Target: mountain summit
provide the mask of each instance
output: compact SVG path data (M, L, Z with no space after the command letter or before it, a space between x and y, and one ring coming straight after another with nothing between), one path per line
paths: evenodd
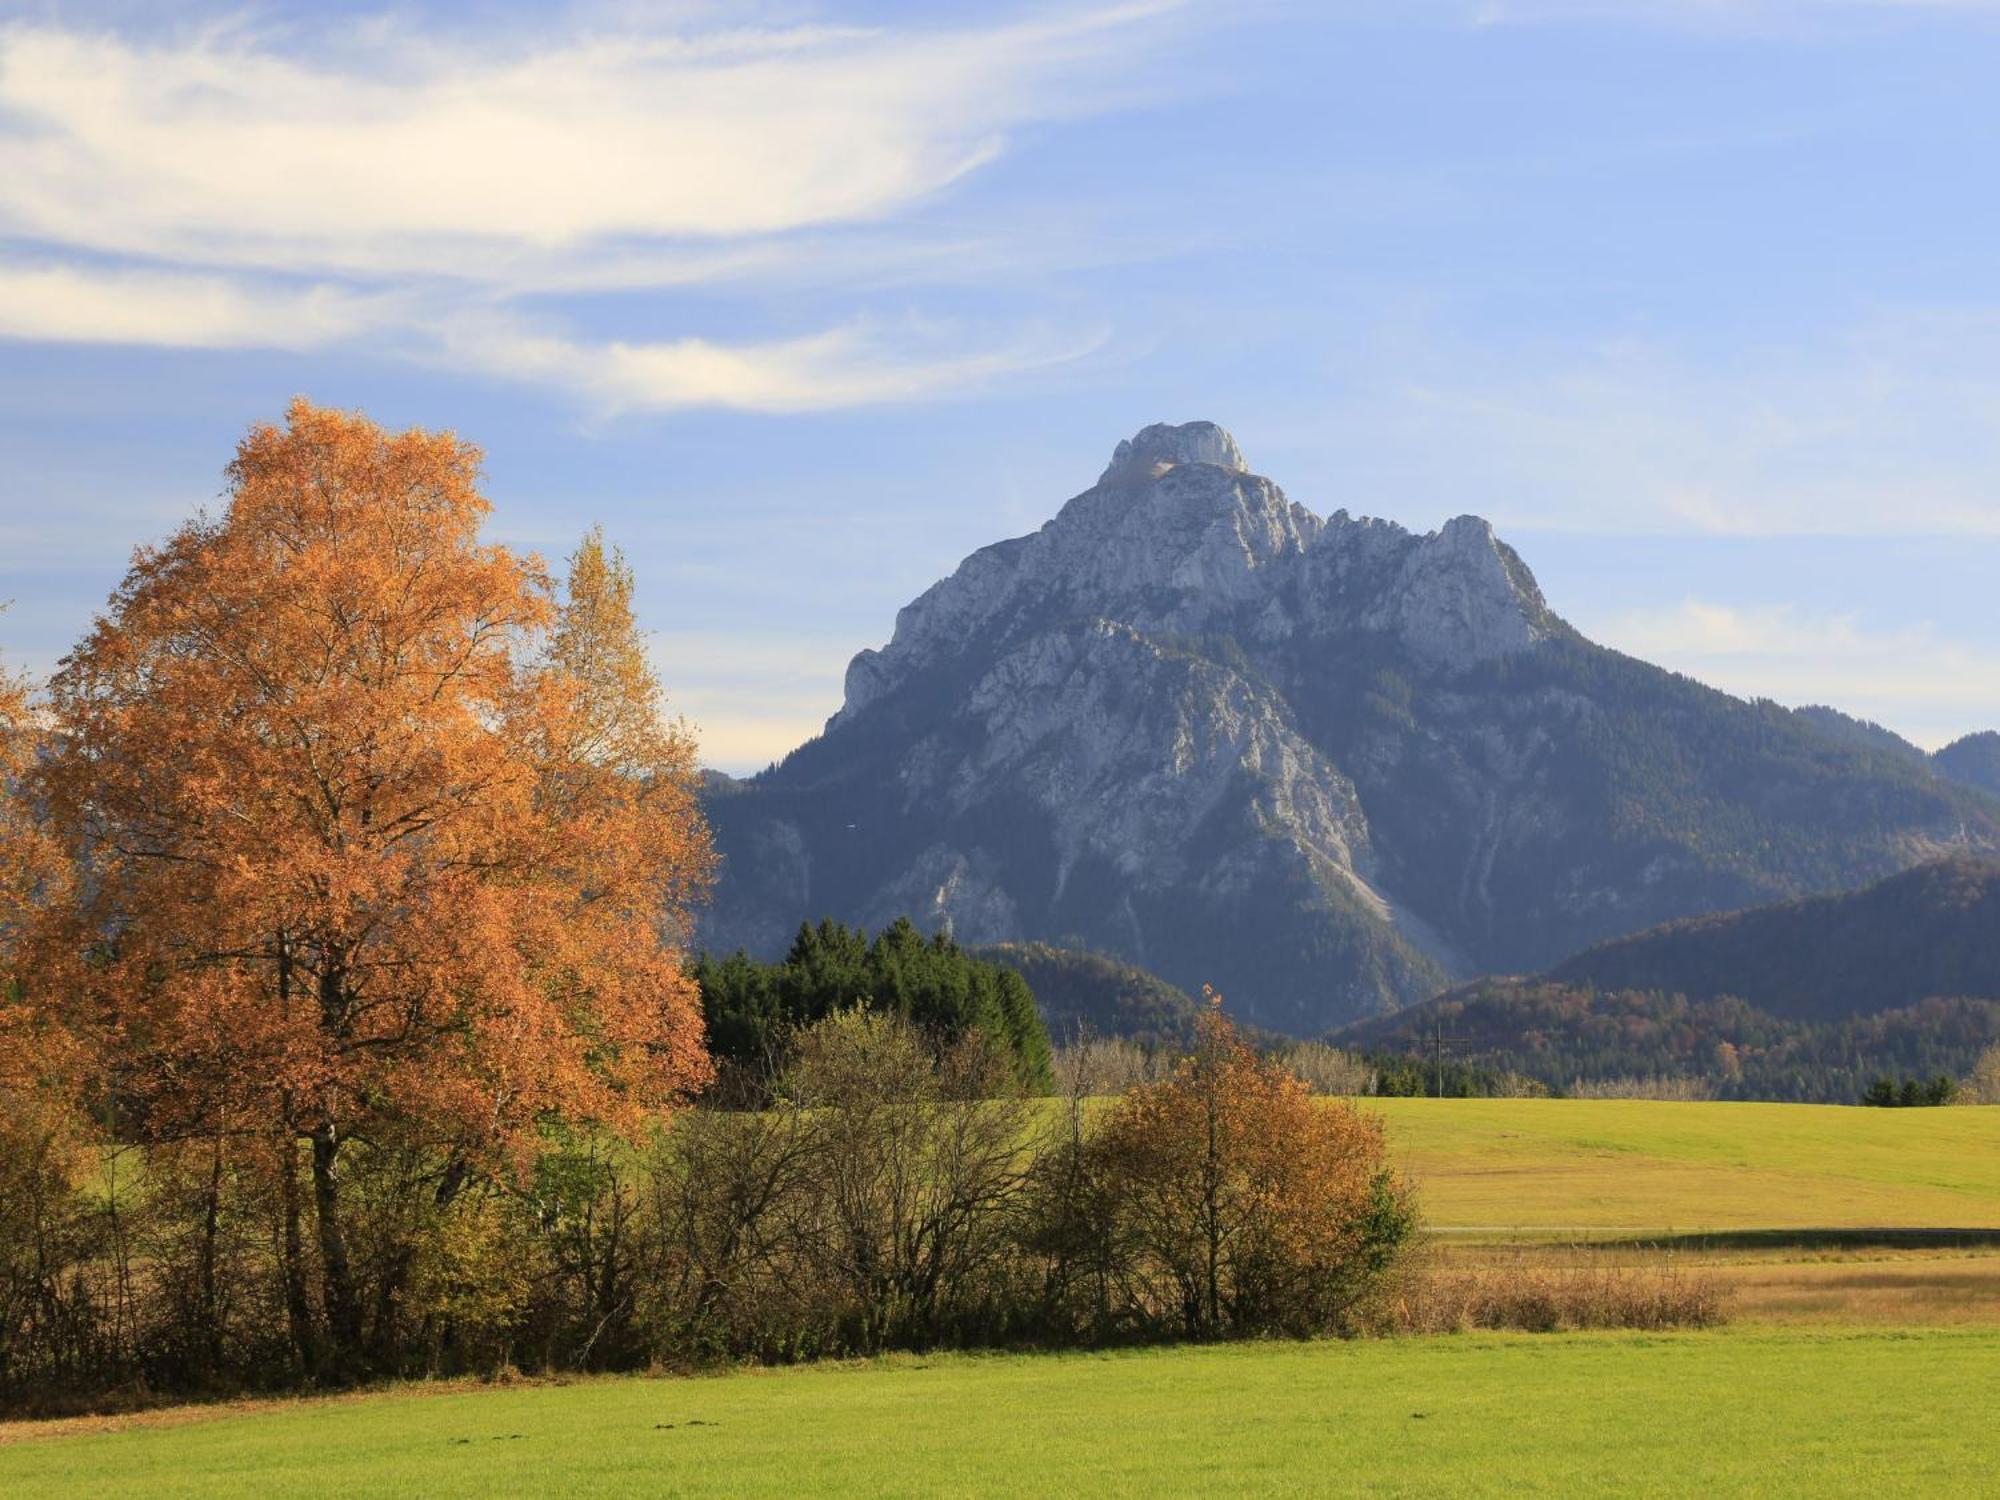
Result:
M1155 424L1140 431L1133 439L1120 441L1104 474L1100 478L1100 484L1128 471L1140 470L1150 475L1160 466L1201 463L1236 471L1247 471L1248 465L1232 436L1215 423L1201 421L1184 424Z
M778 950L801 920L826 914L875 926L903 913L974 943L1045 940L1115 953L1188 988L1211 979L1256 1023L1307 1033L1428 995L1450 978L1485 970L1538 968L1591 943L1683 916L1856 884L1953 848L2000 849L2000 802L1941 778L1925 760L1880 751L1808 715L1734 699L1591 644L1551 612L1527 567L1482 518L1461 515L1428 535L1339 511L1324 519L1254 472L1225 429L1201 422L1152 426L1117 444L1105 473L1036 532L982 549L900 612L888 645L856 655L825 733L749 783L718 782L709 802L726 865L704 936L711 945Z
M1154 426L1118 444L1099 483L1071 500L1038 533L983 548L903 611L887 648L859 653L847 673L845 704L829 727L846 722L900 683L983 642L1057 619L1110 619L1151 636L1194 637L1218 631L1273 645L1299 635L1360 629L1394 637L1427 663L1453 668L1528 648L1557 625L1527 569L1478 516L1461 516L1429 536L1416 536L1389 522L1336 514L1328 521L1288 499L1275 483L1249 472L1234 438L1212 422Z

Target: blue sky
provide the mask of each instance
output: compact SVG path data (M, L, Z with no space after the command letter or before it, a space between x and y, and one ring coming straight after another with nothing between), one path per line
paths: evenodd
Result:
M1152 420L1217 419L1296 500L1433 527L1467 510L1490 516L1533 564L1554 606L1593 636L1742 693L1839 704L1933 745L2000 719L2000 0L1365 0L1059 6L582 4L359 7L0 4L0 597L0 652L45 671L88 624L137 544L215 499L236 436L298 393L397 423L453 427L484 445L497 535L557 557L597 521L632 559L663 678L718 766L752 770L810 734L836 705L846 657L887 637L895 610L980 544L1032 528L1096 476L1116 440Z

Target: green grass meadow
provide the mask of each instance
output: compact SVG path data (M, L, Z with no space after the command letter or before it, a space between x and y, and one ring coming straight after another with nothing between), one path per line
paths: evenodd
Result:
M1823 1228L2000 1228L2000 1107L1896 1109L1769 1103L1505 1099L1386 1099L1364 1101L1387 1117L1392 1154L1419 1186L1426 1218L1437 1227L1675 1231Z
M480 1388L404 1388L381 1394L158 1412L124 1419L0 1426L0 1497L738 1496L943 1495L1991 1495L2000 1464L2000 1251L1985 1251L1835 1250L1802 1231L2000 1229L2000 1108L1876 1110L1787 1105L1515 1100L1382 1100L1394 1153L1417 1181L1429 1219L1464 1244L1578 1232L1768 1231L1772 1243L1725 1267L1757 1283L1745 1320L1714 1333L1491 1335L1169 1349L1096 1355L942 1356L688 1378L626 1378Z
M1467 1336L1417 1340L1213 1347L1098 1356L948 1357L686 1379L621 1379L438 1395L414 1393L309 1403L188 1423L21 1442L0 1449L0 1492L19 1500L45 1496L476 1497L1020 1495L1978 1494L1998 1457L1990 1411L2000 1332L1905 1335L1741 1331L1700 1335Z

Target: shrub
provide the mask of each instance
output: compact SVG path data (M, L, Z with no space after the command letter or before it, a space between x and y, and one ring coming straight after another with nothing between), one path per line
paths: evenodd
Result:
M868 1351L894 1345L924 1346L992 1315L1008 1249L1007 1218L1025 1171L1028 1115L1018 1095L1009 1098L1012 1059L977 1031L935 1054L914 1026L894 1015L851 1010L824 1021L803 1035L787 1085L790 1107L814 1111L815 1165L805 1205L813 1231L802 1239L809 1265L840 1310L841 1347Z
M835 1014L800 1033L770 1108L758 1113L703 1110L679 1123L666 1146L656 1202L669 1276L654 1306L655 1319L696 1354L753 1353L778 1359L981 1340L1018 1321L1009 1311L1014 1255L1011 1218L1027 1168L1028 1118L1009 1055L977 1032L942 1047L897 1014L856 1009Z
M1381 1121L1339 1101L1315 1101L1300 1078L1246 1047L1211 998L1199 1045L1168 1080L1132 1089L1112 1110L1085 1149L1122 1286L1138 1322L1172 1322L1189 1338L1260 1333L1305 1334L1346 1330L1413 1234L1415 1215L1407 1191L1386 1165Z
M146 1275L129 1284L145 1303L139 1310L148 1380L166 1386L210 1389L240 1381L251 1371L289 1371L291 1352L273 1295L271 1228L275 1221L267 1162L235 1138L209 1137L167 1142L124 1158L143 1169L127 1210L115 1226L129 1232Z
M103 1380L111 1360L95 1271L104 1248L104 1227L82 1187L95 1157L73 1114L36 1093L0 1088L0 1398L44 1397Z
M1284 1047L1273 1054L1273 1060L1297 1076L1317 1094L1341 1097L1354 1097L1371 1093L1376 1080L1376 1069L1363 1059L1322 1042L1306 1041Z
M811 1112L783 1102L763 1112L700 1108L681 1117L662 1141L645 1174L646 1213L642 1231L651 1239L658 1275L641 1289L641 1316L657 1358L701 1363L735 1354L781 1362L811 1357L831 1345L833 1328L807 1270L805 1238L815 1227L804 1206L816 1191L820 1125Z
M1051 1069L1057 1091L1064 1096L1098 1097L1119 1095L1134 1087L1160 1080L1171 1075L1177 1057L1168 1049L1147 1046L1126 1038L1081 1036L1056 1049Z
M2000 1105L2000 1043L1988 1048L1981 1054L1967 1078L1961 1084L1954 1098L1954 1102L1969 1104Z
M483 1373L504 1373L516 1364L517 1340L538 1285L550 1270L548 1241L533 1240L515 1207L497 1193L483 1192L468 1196L415 1243L408 1276L405 1315L422 1333L427 1373L463 1368ZM574 1356L564 1364L586 1363Z
M1873 1107L1934 1107L1953 1103L1958 1090L1958 1084L1948 1075L1940 1074L1927 1081L1905 1076L1900 1082L1886 1076L1875 1078L1861 1096L1860 1104Z

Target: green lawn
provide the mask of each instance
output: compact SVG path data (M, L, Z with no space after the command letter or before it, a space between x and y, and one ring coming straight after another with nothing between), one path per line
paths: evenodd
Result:
M1191 1349L1106 1356L951 1357L693 1379L629 1379L442 1395L396 1394L0 1446L0 1493L16 1500L47 1496L622 1496L1055 1495L1980 1494L2000 1466L2000 1437L1990 1419L2000 1333L1834 1334L1765 1331L1700 1335L1497 1336Z
M1464 1100L1384 1099L1364 1101L1388 1118L1392 1152L1419 1185L1426 1217L1437 1226L1666 1230L1879 1227L2000 1228L2000 1107L1891 1109L1786 1104L1568 1100Z
M1750 1306L1844 1324L1961 1323L1955 1328L1745 1326L1714 1334L1491 1336L1173 1350L1100 1356L947 1357L692 1379L632 1379L273 1404L246 1411L169 1413L104 1430L0 1426L0 1496L471 1496L1097 1494L1982 1494L2000 1465L2000 1435L1990 1411L2000 1355L1990 1257L1899 1253L1887 1259L1787 1266L1764 1254L1732 1271L1758 1281ZM2000 1109L1875 1110L1788 1105L1512 1100L1380 1100L1394 1153L1417 1180L1427 1214L1438 1227L1663 1231L1935 1227L2000 1229Z

